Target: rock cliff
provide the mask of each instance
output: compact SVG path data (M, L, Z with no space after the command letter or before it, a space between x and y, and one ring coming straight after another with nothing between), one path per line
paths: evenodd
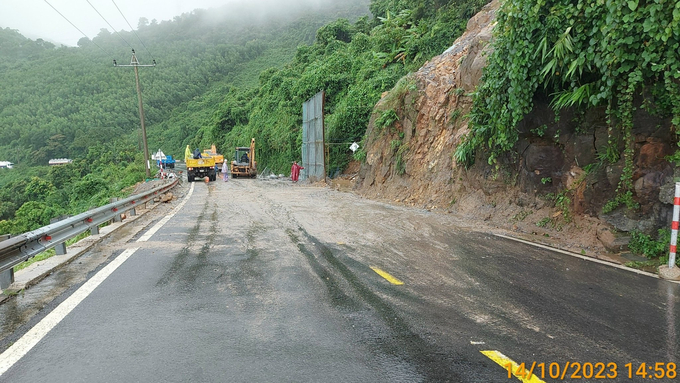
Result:
M444 209L474 222L484 222L488 225L546 241L556 240L562 246L584 253L600 253L605 245L611 252L624 248L626 243L616 239L615 233L636 230L651 233L670 224L674 169L665 157L672 153L675 140L670 121L649 114L642 108L637 108L634 124L635 147L634 174L635 198L641 207L633 212L622 207L603 215L603 206L613 198L624 166L623 159L613 165L602 160L607 144L612 138L607 126L604 110L594 109L579 117L567 109L557 120L545 97L536 96L534 110L519 124L520 139L513 152L500 159L498 166L488 166L483 153L478 153L475 165L468 169L455 163L453 153L468 129L466 116L471 108L471 95L480 80L489 50L499 0L493 0L468 22L467 30L448 50L405 78L376 105L365 139L366 162L362 164L355 190L365 196L432 209ZM382 117L390 114L398 118L387 119Z

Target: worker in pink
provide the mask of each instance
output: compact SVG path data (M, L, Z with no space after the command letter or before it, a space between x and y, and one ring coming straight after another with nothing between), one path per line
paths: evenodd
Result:
M295 161L293 161L293 163L291 167L291 178L293 182L297 182L299 177L300 171L302 169L304 169L305 168L301 166Z

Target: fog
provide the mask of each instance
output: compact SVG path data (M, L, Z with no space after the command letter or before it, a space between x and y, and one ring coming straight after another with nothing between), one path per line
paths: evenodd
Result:
M263 17L274 14L280 16L331 3L334 0L148 0L0 0L0 27L15 29L25 36L32 39L40 38L59 44L76 46L78 40L86 36L92 40L103 28L111 32L131 29L125 18L133 28L137 29L139 19L143 17L151 21L171 20L175 17L199 8L204 9L212 9L210 13L213 22L224 15L232 17L236 14L247 13L249 17Z

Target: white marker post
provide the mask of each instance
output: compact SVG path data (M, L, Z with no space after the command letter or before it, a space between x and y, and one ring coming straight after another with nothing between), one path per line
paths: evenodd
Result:
M676 182L675 187L674 207L673 214L672 230L671 237L670 246L669 261L668 268L671 269L675 267L676 259L676 250L678 234L678 230L680 226L680 182Z

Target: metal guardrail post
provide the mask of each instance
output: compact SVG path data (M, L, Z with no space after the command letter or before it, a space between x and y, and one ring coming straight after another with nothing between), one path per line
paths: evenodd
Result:
M14 281L14 272L13 267L9 269L4 271L0 273L0 290L3 290L9 287Z
M62 242L55 245L54 250L55 248L56 255L64 255L67 253L66 246L66 242ZM50 220L50 224L52 224L69 218L69 216L65 215L66 216L62 216L54 218Z
M9 287L14 281L14 273L13 268L11 268L0 273L0 290L3 290ZM0 235L0 242L1 242L10 238L10 234L5 234L7 235Z
M55 249L56 255L65 255L67 252L66 244L65 242L61 242L54 247Z
M119 213L114 216L113 221L114 222L118 223L122 222L122 220L121 213ZM119 198L115 197L114 197L110 199L110 202L113 203L118 202Z

